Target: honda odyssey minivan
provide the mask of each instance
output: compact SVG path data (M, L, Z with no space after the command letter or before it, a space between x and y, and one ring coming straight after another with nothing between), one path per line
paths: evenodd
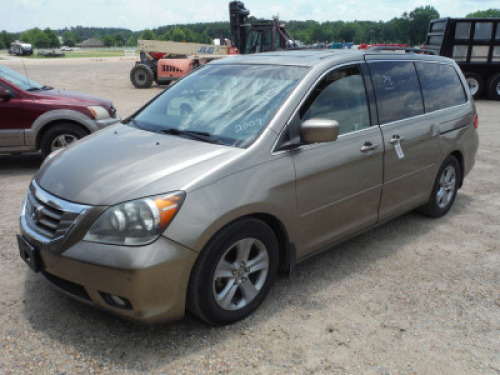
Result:
M42 273L53 285L73 297L126 318L149 323L180 319L187 309L205 321L216 325L233 323L251 314L266 297L279 271L289 271L297 262L414 208L431 217L444 216L453 205L457 192L474 164L478 143L476 110L463 76L452 59L418 54L372 51L304 50L231 57L212 62L181 79L120 124L109 127L49 156L30 184L20 216L19 254L34 271Z

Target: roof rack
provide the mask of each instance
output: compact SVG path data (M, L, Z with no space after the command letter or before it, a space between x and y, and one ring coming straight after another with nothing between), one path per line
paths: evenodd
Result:
M405 53L417 53L422 54L435 55L435 52L430 50L414 48L403 47L391 46L375 46L366 49L367 52L372 51L405 51Z

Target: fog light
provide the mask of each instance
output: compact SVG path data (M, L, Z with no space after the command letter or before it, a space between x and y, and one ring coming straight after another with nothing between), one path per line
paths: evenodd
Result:
M130 301L123 297L102 292L99 292L101 296L108 305L119 308L129 310L133 309L132 308Z

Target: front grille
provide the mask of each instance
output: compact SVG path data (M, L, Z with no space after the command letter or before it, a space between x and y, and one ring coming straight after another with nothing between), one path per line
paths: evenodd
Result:
M34 181L27 194L24 212L26 223L29 228L50 242L55 241L64 237L78 218L85 210L86 206L71 204L44 192Z

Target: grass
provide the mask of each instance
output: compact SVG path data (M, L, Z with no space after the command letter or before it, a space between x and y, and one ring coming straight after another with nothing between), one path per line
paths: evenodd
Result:
M75 51L62 51L66 55L63 57L50 57L38 56L36 50L35 54L27 58L34 59L50 59L83 58L94 58L117 57L124 57L125 55L124 50L79 50Z

